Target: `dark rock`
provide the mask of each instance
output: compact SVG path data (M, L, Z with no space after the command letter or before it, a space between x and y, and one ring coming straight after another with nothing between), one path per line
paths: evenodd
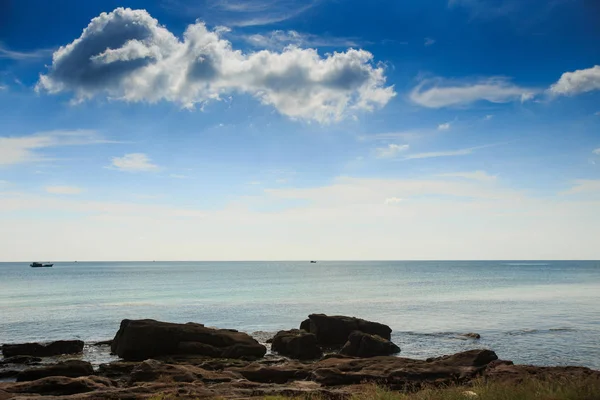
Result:
M94 371L92 365L88 362L77 360L67 360L69 361L60 362L56 364L35 368L28 369L21 372L17 375L17 382L30 381L52 376L62 376L75 378L77 377L93 375Z
M471 350L451 355L426 359L426 361L431 363L432 362L445 365L454 365L479 367L484 366L498 359L497 355L492 350Z
M194 382L199 380L208 383L230 382L233 377L238 378L240 377L227 372L220 372L208 371L199 367L190 365L175 365L169 364L155 360L146 360L138 365L132 370L129 382L130 384L138 382L168 381L177 382Z
M110 378L120 378L125 377L130 375L132 371L139 363L137 362L127 362L118 361L105 364L100 364L98 368L98 375L103 376Z
M555 382L596 382L600 383L600 371L594 370L584 367L564 366L566 367L544 367L525 365L510 365L505 363L489 364L485 371L485 379L489 381L502 382L513 385L519 384L523 382L529 382L533 380Z
M366 357L385 356L399 353L401 349L392 342L377 335L372 335L358 331L354 331L350 335L347 342L341 350L341 354L350 356L361 357Z
M100 341L93 344L93 346L103 346L108 345L108 346L112 345L112 340L106 340L104 341Z
M300 329L306 331L306 332L310 332L311 330L311 322L310 318L307 319L301 322L300 327Z
M13 357L9 357L2 359L4 360L0 360L0 365L15 364L22 364L29 365L38 363L42 361L42 359L37 357L29 356L11 356Z
M343 346L346 342L350 334L354 331L359 331L370 334L379 336L387 340L391 340L391 328L386 325L353 317L341 316L329 316L322 314L311 314L309 317L309 323L303 321L300 328L305 330L309 324L309 328L307 331L316 335L319 344L327 346Z
M0 370L0 379L14 378L22 371L16 370L12 370L8 369L10 370Z
M62 376L52 376L29 382L17 383L4 388L5 391L11 393L33 393L43 395L71 395L81 393L91 392L108 388L113 386L112 382L105 378L91 376L87 377L74 378Z
M466 338L475 339L480 339L481 337L481 335L477 333L466 333L461 335L459 335Z
M322 351L318 345L316 335L307 332L303 330L295 330L283 331L278 332L273 339L272 346L272 350L282 355L297 359L305 360L318 358L322 356Z
M291 362L286 364L277 366L264 366L258 363L251 364L242 368L233 368L232 371L238 373L248 380L250 381L264 383L276 383L281 384L293 380L304 380L309 378L311 373L311 364L301 364L297 362Z
M77 354L83 352L84 342L79 340L69 340L65 341L57 341L46 344L33 343L13 344L4 344L2 347L2 352L5 357L20 356L26 355L40 357L49 357L64 354Z
M250 336L244 333L231 330L208 328L196 323L179 324L162 322L151 320L126 320L121 321L120 328L112 342L111 348L112 352L127 360L141 360L166 355L191 353L205 355L212 357L235 358L261 358L266 352L266 348Z

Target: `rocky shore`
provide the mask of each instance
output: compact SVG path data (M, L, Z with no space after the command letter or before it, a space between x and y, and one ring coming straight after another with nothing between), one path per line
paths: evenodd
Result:
M161 398L243 398L274 395L295 396L317 395L326 398L345 399L360 391L364 385L374 383L394 390L413 391L432 386L464 385L477 380L518 383L524 380L590 379L600 382L600 372L582 367L543 367L515 365L510 361L500 360L492 350L475 350L423 360L417 360L399 357L401 349L391 341L391 328L384 324L351 317L313 314L296 329L278 332L270 341L272 351L247 334L236 330L211 328L197 323L178 324L148 320L123 320L113 340L97 344L108 347L121 359L94 367L87 361L69 359L51 364L43 363L43 358L56 355L81 353L84 343L80 341L62 341L45 344L32 343L3 345L0 368L0 400L15 399L130 399ZM470 332L466 337L476 341L480 336Z

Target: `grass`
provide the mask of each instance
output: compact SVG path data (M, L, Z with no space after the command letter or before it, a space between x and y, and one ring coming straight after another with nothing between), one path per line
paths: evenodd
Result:
M551 381L541 381L537 380L525 381L517 384L501 383L488 383L480 381L468 386L444 388L427 388L413 393L394 391L384 387L369 384L363 385L363 390L353 395L349 400L486 400L600 400L600 380L585 379L566 381L561 380ZM305 397L297 397L293 400L328 400L318 396L310 395ZM290 397L278 396L263 397L262 400L290 400ZM150 400L170 400L175 398L158 394Z

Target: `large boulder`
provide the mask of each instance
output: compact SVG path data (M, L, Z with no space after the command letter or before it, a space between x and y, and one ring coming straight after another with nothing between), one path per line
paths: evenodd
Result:
M112 342L111 347L112 352L126 360L143 360L160 356L179 354L194 354L212 357L233 358L258 358L263 357L267 349L247 334L233 330L208 328L200 324L192 323L183 324L169 323L152 320L130 320L126 319L121 322L120 328Z
M357 357L366 357L385 356L399 353L401 349L392 342L377 335L372 335L358 331L353 331L350 335L346 343L340 352L345 355Z
M318 345L316 335L302 330L293 329L295 330L281 331L276 334L272 341L272 350L282 355L295 359L306 360L319 358L323 355L322 351Z
M77 354L83 352L84 342L80 340L62 340L45 344L35 343L9 344L4 344L2 347L2 353L4 357L23 356L48 357L65 354Z
M354 331L358 331L373 335L377 335L390 341L392 329L386 325L353 317L341 316L328 316L324 314L310 314L309 319L302 322L301 328L316 335L319 344L327 346L343 346L347 341L350 335Z
M43 378L53 376L61 376L74 378L79 377L93 375L94 373L93 366L88 362L77 360L68 360L52 365L48 365L36 368L27 369L21 372L17 376L17 381L20 382L37 380Z

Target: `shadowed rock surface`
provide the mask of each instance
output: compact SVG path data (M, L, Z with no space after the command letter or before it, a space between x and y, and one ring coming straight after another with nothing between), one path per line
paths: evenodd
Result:
M341 350L340 353L345 355L359 357L366 357L385 356L399 353L402 350L392 342L377 335L372 335L359 331L355 331L350 334L347 342Z
M52 365L49 365L36 368L27 369L21 372L17 376L17 382L27 381L31 381L51 376L79 377L93 375L94 371L92 366L89 362L78 360L69 360Z
M227 329L215 329L205 327L201 324L190 323L184 324L169 323L152 320L125 320L121 322L120 328L112 342L111 351L126 360L142 360L158 356L176 354L191 354L204 355L212 357L237 358L261 358L266 352L266 348L250 336L245 333Z
M301 323L300 328L316 335L318 343L325 346L342 346L347 342L348 338L353 331L358 331L379 336L390 341L392 329L388 326L380 323L368 321L354 317L340 316L328 316L324 314L311 314L308 319Z
M293 329L295 330L282 331L278 332L274 337L272 341L272 350L280 354L291 358L305 360L320 358L323 354L322 351L318 345L316 335L302 330Z
M46 344L34 343L10 344L4 344L2 347L2 353L4 357L23 356L48 357L65 354L77 354L83 352L84 342L79 340L69 340L65 341L57 341Z
M17 364L25 365L29 365L36 364L42 361L42 359L38 357L28 356L11 356L13 357L9 357L2 359L4 360L0 360L0 365Z

